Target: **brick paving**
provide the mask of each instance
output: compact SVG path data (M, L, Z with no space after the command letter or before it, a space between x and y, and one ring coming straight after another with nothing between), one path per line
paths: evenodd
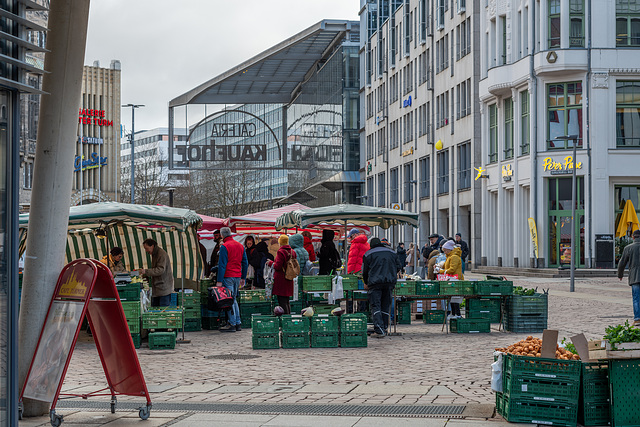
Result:
M502 424L486 411L494 402L494 396L490 389L490 367L493 349L511 344L529 335L498 332L497 325L493 325L491 334L444 334L440 325L426 325L416 320L410 325L397 325L402 335L370 340L367 348L251 350L251 330L234 333L203 331L184 334L192 343L177 345L175 350L151 351L144 343L138 354L153 402L180 402L332 404L419 405L441 404L472 405L485 410L475 424L454 420L447 421L418 418L422 425L462 426L483 425L480 420L486 420L494 427ZM550 290L548 327L560 330L559 339L584 332L587 338L601 338L606 326L632 319L631 293L628 284L613 278L576 279L576 292L569 293L569 279L514 278L514 285ZM90 337L83 335L76 348L63 389L77 394L102 387L106 384L97 353ZM245 425L300 425L272 416L244 419ZM205 357L223 354L259 355L256 359L234 360L209 359ZM178 425L204 425L202 419L193 419L193 424L181 424L179 418L186 415L173 413L164 423ZM338 417L354 419L352 425L378 425L357 417ZM122 418L103 420L113 426L127 421ZM122 395L118 401L141 400ZM163 418L152 412L152 418L158 420ZM68 418L63 425L72 424ZM73 413L70 409L59 413Z

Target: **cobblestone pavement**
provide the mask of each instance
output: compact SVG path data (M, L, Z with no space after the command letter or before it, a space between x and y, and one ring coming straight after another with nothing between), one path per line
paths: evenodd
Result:
M153 402L182 403L323 404L412 405L465 405L474 410L466 420L417 418L403 418L409 426L418 420L424 426L459 426L484 425L483 419L493 426L502 425L493 415L494 394L490 391L490 367L493 349L511 344L529 335L499 332L495 324L491 334L445 334L439 325L425 325L419 320L410 325L397 325L402 335L370 340L367 348L251 350L251 330L232 333L205 331L184 334L192 343L179 345L172 351L151 351L144 343L138 355ZM632 319L631 291L626 281L609 278L576 279L576 292L569 293L569 279L514 278L514 285L550 290L548 327L560 330L559 339L584 332L588 339L602 337L606 326ZM85 393L104 387L106 383L95 347L90 337L83 335L77 345L62 391ZM171 413L169 418L152 412L152 422L144 425L215 425L226 415L202 414L196 415ZM307 425L303 418L291 421L293 416L252 415L255 419L245 414L235 421L229 420L244 425ZM76 417L105 416L86 423L116 425L137 420L137 413L107 414L75 411ZM331 417L331 425L382 425L366 417ZM244 360L220 360L207 357L225 354L255 355L260 357ZM61 409L58 413L67 414L64 425L71 425L74 411ZM119 401L142 401L138 398L122 396ZM323 425L324 420L316 416L314 425ZM29 427L35 419L20 424ZM390 418L380 417L385 424Z

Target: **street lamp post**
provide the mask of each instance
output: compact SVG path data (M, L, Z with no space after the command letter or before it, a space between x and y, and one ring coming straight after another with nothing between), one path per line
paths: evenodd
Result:
M177 189L173 187L171 187L167 189L169 196L169 206L172 207L174 206L174 191Z
M573 165L572 170L572 202L571 247L570 272L570 292L575 292L575 260L576 254L575 247L575 243L576 213L575 215L576 207L576 171L577 167L576 155L578 135L570 135L568 136L561 136L554 138L557 140L561 140L565 141L569 140L573 141L573 148L572 161Z
M134 104L128 103L130 104L122 105L122 107L131 107L132 111L132 118L131 137L130 142L131 140L131 204L135 204L134 175L134 149L135 127L135 109L145 106L142 104Z
M417 227L413 227L414 241L414 248L412 256L413 256L413 264L414 266L412 274L416 274L418 270L418 257L417 255L419 250L418 237L418 231ZM416 213L419 215L420 214L419 209L418 186L418 180L411 180L410 183L414 185L415 191L414 190L415 198L414 205Z

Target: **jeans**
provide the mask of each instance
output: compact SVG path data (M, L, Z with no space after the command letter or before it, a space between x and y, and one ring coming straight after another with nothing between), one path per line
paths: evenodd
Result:
M463 259L462 261L462 273L464 273L466 269L466 263Z
M632 296L634 316L634 320L636 321L640 321L640 283L635 284L631 285L632 291Z
M158 297L152 297L151 300L151 306L156 307L166 307L171 305L171 294L166 295Z
M383 285L373 289L369 289L368 294L369 302L373 320L375 333L386 335L389 324L390 318L389 310L390 311L392 289L391 285Z
M241 321L239 309L237 301L240 278L227 278L225 277L222 282L222 285L229 290L233 297L234 301L230 312L229 313L229 324L233 326L240 325Z

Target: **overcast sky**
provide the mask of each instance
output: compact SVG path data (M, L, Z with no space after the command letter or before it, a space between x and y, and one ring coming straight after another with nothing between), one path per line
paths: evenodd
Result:
M91 1L85 64L92 65L94 60L99 60L101 67L109 67L112 58L121 61L122 104L144 104L145 108L136 109L136 130L167 126L167 114L169 101L323 19L341 19L358 20L359 0L248 0L238 1L204 0L95 0ZM129 132L131 124L131 108L122 109L122 123Z

